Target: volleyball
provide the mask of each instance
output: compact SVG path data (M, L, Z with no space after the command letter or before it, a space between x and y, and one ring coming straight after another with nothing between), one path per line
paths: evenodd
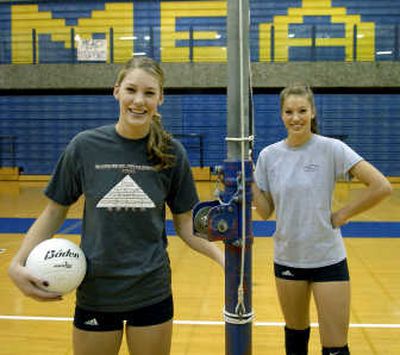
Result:
M66 294L72 291L78 287L82 281L85 275L87 266L85 256L80 247L74 243L66 239L60 238L52 238L44 241L35 246L30 253L26 261L26 266L35 276L40 278L44 281L47 281L49 285L41 288L47 291Z

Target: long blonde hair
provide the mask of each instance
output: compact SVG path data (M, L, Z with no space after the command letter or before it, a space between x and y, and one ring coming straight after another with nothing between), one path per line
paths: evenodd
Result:
M172 136L163 127L161 115L157 112L152 118L147 146L147 153L150 160L155 162L155 167L158 171L160 170L169 168L173 166L175 162L175 156L169 152L171 149ZM132 57L119 72L117 78L115 85L118 86L122 83L128 72L134 69L141 69L156 78L159 84L160 93L163 93L165 78L164 72L158 62L148 57L143 56L139 57Z

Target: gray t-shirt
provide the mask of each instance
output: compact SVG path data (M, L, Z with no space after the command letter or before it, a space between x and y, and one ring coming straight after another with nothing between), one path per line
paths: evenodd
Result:
M49 198L62 205L71 205L83 194L85 198L81 243L88 262L88 269L85 279L77 291L77 305L88 310L113 311L125 311L139 308L159 302L171 294L171 281L169 260L166 249L167 243L165 228L165 204L176 214L189 211L198 200L195 186L185 150L179 142L173 140L171 152L177 157L175 167L156 172L146 153L147 138L135 140L126 139L118 135L113 124L82 132L72 140L60 158L52 178L45 192Z
M344 143L336 139L315 135L301 147L291 148L283 140L266 147L260 152L255 171L255 182L260 189L270 193L274 203L277 221L274 236L274 259L276 263L291 267L308 268L322 267L336 263L344 259L346 255L341 233L339 228L333 228L331 224L331 210L332 196L336 180L349 178L349 170L357 163L363 159Z

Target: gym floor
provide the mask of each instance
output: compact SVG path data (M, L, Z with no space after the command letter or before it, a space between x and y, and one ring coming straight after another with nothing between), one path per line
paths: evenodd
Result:
M343 229L348 255L352 284L351 326L349 336L349 343L353 355L377 354L394 355L400 353L400 184L394 183L395 191L391 197L378 206L357 217ZM7 277L7 266L18 248L26 230L45 206L46 200L42 194L45 181L0 181L0 355L19 355L72 354L71 335L72 326L71 319L74 307L74 294L68 294L61 302L41 303L24 297ZM176 311L171 355L221 355L225 353L224 323L222 313L224 305L224 276L219 266L189 249L178 237L170 235L169 240L169 250L173 272L173 285ZM252 343L254 355L272 355L283 354L283 321L276 295L272 270L272 239L269 232L273 222L263 222L254 211L253 220L256 225L253 249L253 309L255 316L253 323ZM69 225L58 235L79 243L79 221L82 209L82 200L69 210ZM335 194L334 209L356 194L362 193L362 187L356 183L339 183ZM313 324L310 343L310 355L320 354L319 336L315 308L313 304L311 310ZM215 182L197 182L201 200L212 200L215 187ZM129 354L123 344L120 354ZM217 242L220 247L224 248L223 242Z

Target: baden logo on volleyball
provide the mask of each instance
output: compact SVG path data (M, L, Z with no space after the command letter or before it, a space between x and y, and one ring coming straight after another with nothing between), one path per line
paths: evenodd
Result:
M82 281L86 272L86 259L84 254L78 245L66 239L60 238L51 238L40 243L32 250L27 259L26 266L36 276L43 280L48 282L49 287L43 287L44 290L66 294L72 291L78 287Z
M48 250L45 255L44 260L48 260L54 258L66 257L70 257L79 258L80 254L73 251L69 248L68 250Z

